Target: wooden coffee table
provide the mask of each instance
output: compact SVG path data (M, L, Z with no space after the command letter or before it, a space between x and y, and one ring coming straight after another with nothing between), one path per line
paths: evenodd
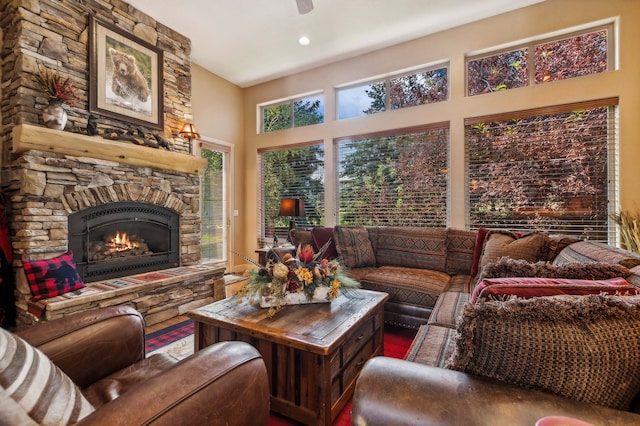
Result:
M342 294L330 303L323 303L286 306L271 319L266 318L267 310L246 303L238 304L236 299L228 298L197 309L186 314L195 322L195 351L221 341L237 340L248 342L258 349L264 360L270 381L271 397L271 410L304 424L331 425L341 410L353 395L356 380L363 365L371 357L383 355L384 326L383 306L388 297L386 293L363 290L350 290L346 295Z

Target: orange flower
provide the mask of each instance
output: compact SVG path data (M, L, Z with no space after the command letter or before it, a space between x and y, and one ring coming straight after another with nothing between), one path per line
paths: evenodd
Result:
M306 246L302 247L298 255L298 257L301 262L306 264L312 262L314 257L314 253L313 248L309 245L304 245Z

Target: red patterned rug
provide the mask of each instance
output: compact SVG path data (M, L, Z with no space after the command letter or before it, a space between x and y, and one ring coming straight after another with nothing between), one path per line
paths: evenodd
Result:
M152 333L146 336L146 349L148 354L161 349L177 342L183 342L188 341L192 350L193 342L188 340L193 333L193 320L188 320L180 323ZM416 330L411 330L399 327L385 326L384 347L384 355L390 357L401 359L405 357L410 345L416 334ZM351 402L349 402L341 412L334 423L334 426L346 426L351 425ZM298 423L280 416L272 413L269 422L269 426L288 426L297 425Z

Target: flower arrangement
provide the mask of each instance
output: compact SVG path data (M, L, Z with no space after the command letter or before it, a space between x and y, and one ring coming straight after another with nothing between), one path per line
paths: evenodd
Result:
M41 89L47 97L50 103L64 103L70 106L74 106L74 101L80 99L75 93L77 86L70 81L70 78L63 79L58 73L40 64L38 74L36 75L36 79Z
M249 281L235 294L240 304L246 296L250 304L266 300L269 304L268 318L272 318L286 303L286 295L297 294L302 294L309 303L321 292L326 293L326 300L330 301L339 295L340 289L351 289L360 287L358 282L344 275L341 266L337 260L320 259L329 244L329 242L316 254L310 245L298 248L295 257L290 254L286 254L275 262L268 261L265 267L252 262L255 266L260 266L258 270L251 271Z

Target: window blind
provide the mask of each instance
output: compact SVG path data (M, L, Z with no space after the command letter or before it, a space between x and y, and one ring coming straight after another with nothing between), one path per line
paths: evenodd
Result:
M447 210L449 123L445 122L431 125L397 130L381 133L334 139L337 170L337 215L339 224L345 226L363 225L368 226L404 226L437 228L446 226Z
M507 114L467 119L465 125L468 219L468 228L496 228L523 231L539 230L599 241L615 240L615 227L611 225L610 216L617 208L618 181L617 126L616 110L617 98L600 100Z
M281 147L277 149L259 151L258 156L260 181L259 193L261 197L259 216L260 224L259 244L272 241L275 234L283 241L287 238L290 217L278 217L281 198L301 198L304 203L305 216L293 218L297 227L319 226L324 224L324 146L320 140L312 143Z

